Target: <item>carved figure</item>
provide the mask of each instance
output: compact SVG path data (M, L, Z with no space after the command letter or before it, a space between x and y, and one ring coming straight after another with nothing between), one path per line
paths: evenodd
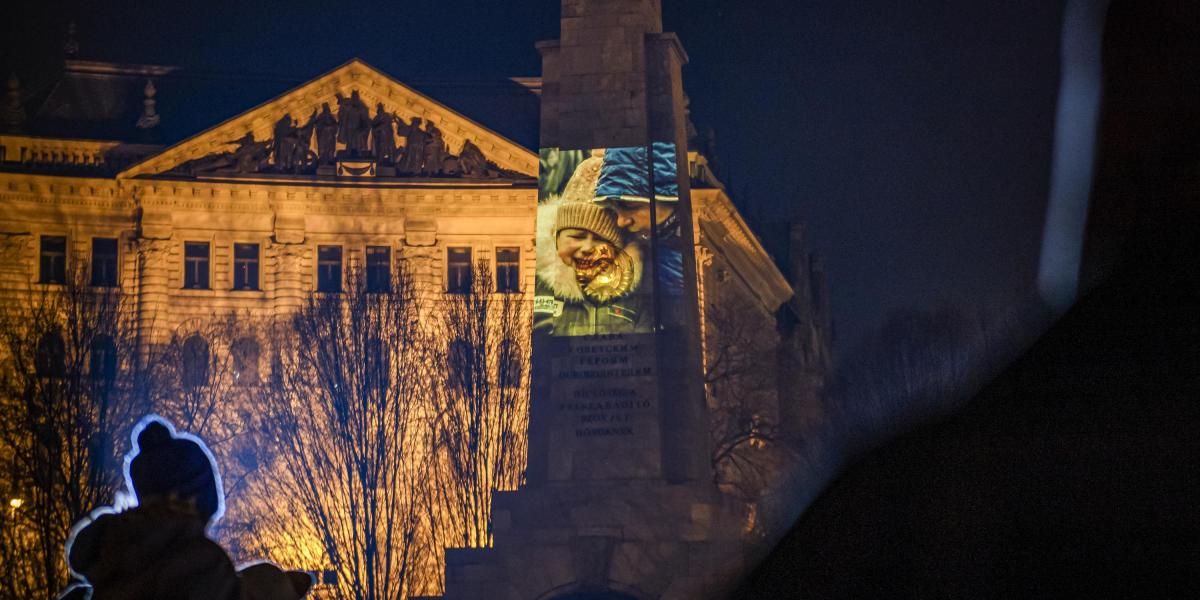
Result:
M365 155L368 150L368 139L371 127L371 121L368 109L359 96L358 91L352 91L350 98L341 97L340 93L336 95L338 106L338 130L337 141L346 144L346 154L353 157L359 157Z
M274 160L277 168L285 170L293 170L295 158L295 147L298 141L298 131L289 112L282 116L276 123L274 127Z
M295 144L293 149L292 162L295 171L299 171L312 165L315 159L310 149L313 132L318 116L315 108L306 123L302 126L295 129L296 133Z
M397 166L401 172L407 174L416 174L420 172L424 158L427 135L420 127L421 119L417 117L413 117L410 124L406 125L406 141L403 161Z
M474 143L469 140L465 140L458 159L458 167L463 176L468 177L479 178L488 177L489 173L486 158L480 149Z
M317 143L317 152L318 162L322 164L329 164L334 160L339 129L339 123L332 113L328 103L323 103L321 113L316 117L315 128Z
M441 174L442 170L443 162L446 156L446 144L439 129L431 122L431 121L426 123L427 127L425 132L427 139L424 150L424 156L422 165L419 171L421 175Z
M240 145L233 153L233 167L235 172L241 174L258 173L269 161L271 150L271 143L267 141L255 141L253 133L247 133L242 138L229 143L236 143Z
M378 103L376 116L371 122L371 129L372 147L375 159L381 164L387 164L394 160L396 152L395 135L393 128L393 115L384 111L383 103Z

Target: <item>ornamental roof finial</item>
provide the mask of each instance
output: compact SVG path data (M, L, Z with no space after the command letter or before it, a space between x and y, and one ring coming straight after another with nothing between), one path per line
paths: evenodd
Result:
M153 83L152 79L148 79L144 88L145 99L143 101L144 109L142 114L137 121L136 126L141 129L149 129L158 125L160 121L160 116L156 112L156 101L154 97L156 94L156 89Z

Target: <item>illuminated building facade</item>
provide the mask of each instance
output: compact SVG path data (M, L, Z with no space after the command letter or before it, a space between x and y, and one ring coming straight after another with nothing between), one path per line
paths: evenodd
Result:
M101 63L69 59L62 72L28 87L11 78L4 101L0 157L0 289L7 304L24 295L64 284L77 265L86 267L87 286L118 287L136 299L140 336L152 343L188 333L216 315L266 319L292 313L314 292L339 293L351 268L363 273L369 286L387 286L398 262L403 260L425 294L452 294L468 288L471 265L483 259L492 269L497 292L534 296L539 163L537 131L541 79L507 80L501 84L408 86L356 59L308 82L216 81L170 67ZM819 395L830 358L829 317L819 265L804 251L800 231L795 229L785 276L744 220L699 151L686 152L703 353L737 350L723 335L751 330L760 358L757 418L787 431L819 417ZM268 352L254 352L263 375L271 369ZM708 389L710 408L721 402L720 383ZM691 515L699 528L707 513ZM211 105L230 104L226 113Z

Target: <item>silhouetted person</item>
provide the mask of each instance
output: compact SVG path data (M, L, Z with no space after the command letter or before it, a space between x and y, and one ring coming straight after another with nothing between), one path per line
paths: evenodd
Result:
M234 565L223 549L206 535L206 528L223 513L223 496L214 460L199 439L176 435L168 423L151 415L134 428L134 446L126 473L138 506L119 513L105 506L76 525L67 546L68 563L73 573L92 587L92 600L128 600L176 598L194 600L240 600L245 596ZM66 597L80 597L80 588L74 588Z

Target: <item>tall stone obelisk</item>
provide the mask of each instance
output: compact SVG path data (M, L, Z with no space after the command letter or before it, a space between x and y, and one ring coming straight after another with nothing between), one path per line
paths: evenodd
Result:
M627 244L640 243L643 277L654 280L642 291L640 327L594 329L595 335L554 336L551 342L535 336L534 375L529 478L531 483L584 479L660 478L672 483L709 481L708 436L702 379L694 246L686 152L685 103L680 71L687 58L676 35L662 32L661 9L658 0L563 0L560 39L539 44L543 59L541 138L544 183L547 158L561 151L587 151L603 165L594 203L605 207L604 194L637 199L623 204L655 215L660 226L623 229ZM631 179L614 188L605 179L606 173L624 168ZM648 155L675 163L671 169L636 164ZM636 302L595 303L600 312ZM589 427L596 424L629 424L625 429ZM626 369L583 369L607 364L631 367ZM631 165L618 162L629 156L639 157Z
M741 569L743 512L719 494L713 483L703 386L693 218L690 205L681 68L687 58L676 36L663 32L659 0L562 0L561 40L540 43L543 67L538 223L538 268L534 307L533 366L527 484L515 492L497 492L492 502L493 548L446 550L446 598L523 600L704 598L718 596Z

